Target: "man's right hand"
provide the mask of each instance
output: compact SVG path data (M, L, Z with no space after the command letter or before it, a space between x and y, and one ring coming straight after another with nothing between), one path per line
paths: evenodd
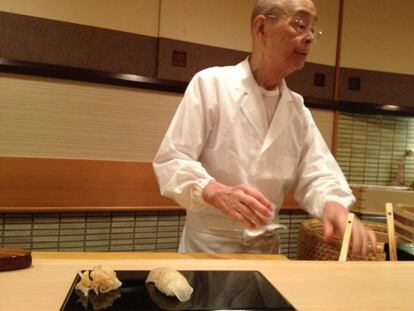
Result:
M233 187L227 186L216 181L211 181L204 189L202 194L203 198L206 202L219 210L234 220L240 223L247 228L251 229L265 225L273 213L273 208L271 202L261 193L247 185L238 185Z

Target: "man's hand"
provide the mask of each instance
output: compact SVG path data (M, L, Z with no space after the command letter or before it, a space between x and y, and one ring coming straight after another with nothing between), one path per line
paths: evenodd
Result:
M249 186L245 185L238 185L233 187L227 186L216 181L212 181L204 188L202 196L204 200L209 204L216 208L244 226L251 229L260 226L265 225L273 212L271 202L261 193Z
M325 239L330 239L334 234L338 234L341 237L343 237L347 221L348 210L338 203L332 202L326 202L324 209L324 213L322 219ZM374 253L376 250L376 237L373 231L365 227L362 222L355 217L352 228L352 250L351 252L352 256L365 258L367 257L369 245Z

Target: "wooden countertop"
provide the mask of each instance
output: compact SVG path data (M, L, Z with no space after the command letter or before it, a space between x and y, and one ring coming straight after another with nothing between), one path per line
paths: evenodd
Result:
M38 311L59 310L77 272L82 269L91 269L98 264L110 265L114 270L149 270L163 265L180 270L260 270L276 288L299 310L413 310L413 298L414 262L326 262L290 261L281 256L262 255L190 254L160 253L39 253L33 252L33 266L26 269L0 273L0 310L17 311L25 310Z

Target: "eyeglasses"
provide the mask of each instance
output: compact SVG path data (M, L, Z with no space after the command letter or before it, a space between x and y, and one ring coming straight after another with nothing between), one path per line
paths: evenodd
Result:
M306 25L306 24L302 19L298 18L290 17L285 13L283 12L284 14L287 18L291 27L295 30L297 34L301 36L306 34L310 34L313 37L314 41L315 41L321 37L323 33L322 32L320 28L314 25ZM266 15L265 17L273 19L279 19L279 17L275 15Z

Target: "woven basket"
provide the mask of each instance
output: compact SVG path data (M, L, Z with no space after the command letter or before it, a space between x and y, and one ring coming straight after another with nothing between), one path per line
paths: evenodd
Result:
M338 261L342 244L342 239L335 235L331 240L327 241L324 239L322 223L319 219L311 219L303 221L298 232L297 253L297 260L333 260ZM387 227L385 224L373 222L363 222L365 226L366 226L373 230L377 238L377 247L376 254L369 252L367 260L374 261L385 261L386 255L384 249L384 244L387 240ZM362 260L360 259L352 258L349 251L347 260Z

